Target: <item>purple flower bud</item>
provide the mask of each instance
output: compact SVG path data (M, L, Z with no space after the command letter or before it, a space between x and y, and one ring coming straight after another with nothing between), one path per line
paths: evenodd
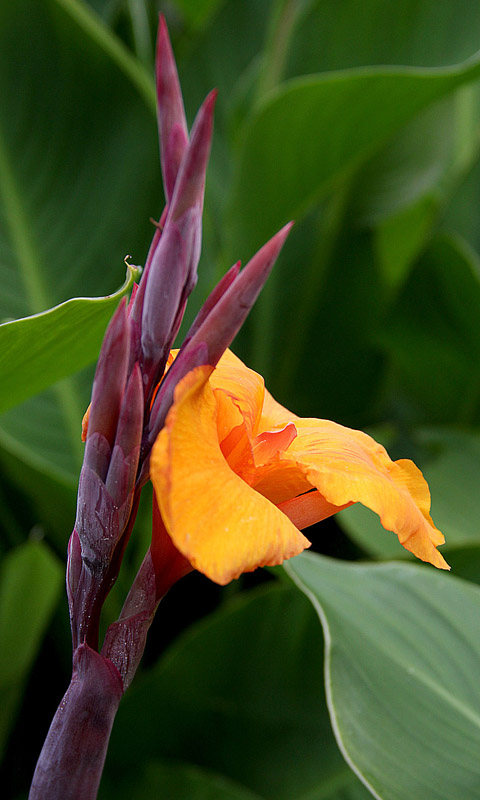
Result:
M156 80L158 107L158 120L161 162L164 187L167 202L170 202L174 189L178 171L188 142L188 134L182 96L175 62L164 17L160 15L156 52Z
M159 388L150 413L147 436L143 446L143 463L139 482L141 486L148 478L148 455L158 434L165 423L166 416L172 403L175 386L194 367L207 364L214 366L237 334L266 281L293 223L289 223L265 244L239 273L239 262L231 268L212 291L194 321L180 350L176 359L168 371Z
M123 395L126 383L129 353L129 331L125 298L123 298L111 320L107 329L100 353L93 386L88 428L87 440L97 432L104 436L109 444L113 445Z
M115 504L120 507L128 500L133 498L133 493L138 464L142 434L144 404L142 379L139 366L136 364L127 384L122 403L115 441L105 482L106 488Z
M187 343L185 351L202 343L207 346L208 354L208 364L215 366L222 355L239 331L265 283L293 224L291 221L272 237L253 257L228 287L191 337L187 333ZM184 357L181 349L176 361Z
M182 346L184 347L193 336L208 316L210 312L237 277L240 270L241 262L237 261L225 274L211 292L204 303L194 320L186 336Z
M69 541L67 551L67 564L66 575L67 593L70 609L73 609L73 601L78 588L82 569L81 548L79 537L74 528Z
M179 327L187 298L195 284L201 245L201 220L206 171L213 127L213 111L216 93L212 91L201 107L192 130L191 141L185 153L176 182L174 194L167 216L164 231L153 254L149 269L142 282L147 278L143 296L141 328L142 368L146 385L146 397L147 403L152 389L163 373L167 357ZM136 301L142 289L141 285Z

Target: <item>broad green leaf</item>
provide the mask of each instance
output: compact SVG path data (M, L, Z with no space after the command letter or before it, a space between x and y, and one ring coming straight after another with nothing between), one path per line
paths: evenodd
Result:
M120 299L131 289L136 271L130 268L122 288L114 294L101 298L75 298L44 312L25 318L0 325L0 413L86 366L96 359L106 326Z
M135 264L143 263L154 228L148 218L159 216L163 202L159 169L153 87L149 95L141 68L113 36L84 5L72 0L20 0L0 5L0 267L3 279L0 303L0 318L30 317L74 297L105 295L121 283L124 273L123 258L130 253ZM0 423L0 446L40 470L61 475L75 476L82 454L78 436L79 424L90 395L91 372L66 381L4 414ZM76 368L75 355L87 344L83 364L95 358L107 314L90 329L91 320L84 316L88 306L71 305L54 312L88 328L77 327L71 372Z
M457 66L439 69L405 69L394 67L348 70L293 79L282 85L261 104L246 125L240 158L238 162L229 216L235 246L257 246L290 218L299 218L324 195L333 182L357 169L376 153L402 126L430 104L457 88L480 77L480 64L477 56Z
M360 169L387 145L408 121L455 89L478 78L480 68L477 56L458 66L433 70L393 67L348 70L293 79L281 85L263 99L246 120L241 136L231 196L226 218L229 240L226 246L230 256L245 257L290 219L300 220L325 199L346 191ZM279 267L277 267L254 309L253 318L256 323L254 348L258 355L256 367L264 374L274 359L277 351L274 335L264 334L282 291ZM302 272L297 271L297 278L311 267L302 263ZM295 336L291 347L298 352ZM295 295L289 308L295 308ZM295 283L291 288L296 293Z
M0 564L0 640L2 645L0 649L0 752L2 751L20 699L23 686L49 622L63 584L63 567L43 543L31 541L13 550L3 558Z
M322 642L317 622L304 598L291 587L274 585L240 597L186 634L170 650L159 664L142 678L138 676L122 702L112 736L105 772L118 783L124 774L132 779L142 762L154 758L186 760L232 780L267 800L310 800L321 797L325 800L365 800L367 795L342 760L334 742L326 713L322 674Z
M463 2L460 14L458 0L423 0L413 3L409 0L396 0L392 3L384 3L377 0L343 0L340 10L338 0L316 0L305 5L308 11L298 25L289 55L287 70L288 76L312 73L320 71L375 65L400 64L415 67L438 67L461 62L473 54L479 47L480 9L476 2Z
M439 200L456 184L471 167L478 155L480 143L480 107L478 84L465 86L428 108L409 122L377 156L369 161L355 185L353 212L361 223L369 225L376 224L419 202L424 196L437 195Z
M287 572L310 599L320 617L326 640L326 683L329 708L337 741L348 762L373 793L384 800L473 800L480 797L480 691L477 678L480 665L480 591L478 587L428 568L399 564L377 565L358 565L304 554L286 564Z

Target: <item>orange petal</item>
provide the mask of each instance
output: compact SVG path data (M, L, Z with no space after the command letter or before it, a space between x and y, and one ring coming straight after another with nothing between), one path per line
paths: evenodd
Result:
M225 584L242 573L264 565L275 565L305 549L310 543L275 505L251 488L231 470L220 449L217 432L217 406L214 394L208 380L212 369L199 366L178 383L175 393L175 401L167 417L166 423L153 448L151 460L151 477L164 523L175 545L194 567L218 583Z
M351 505L350 503L339 506L328 503L318 490L314 490L280 503L277 507L286 514L296 527L302 530L307 527L323 520Z
M265 388L263 408L259 426L259 431L266 431L276 427L282 427L290 422L295 421L300 418L276 401L269 392Z
M244 418L248 433L253 437L256 433L262 410L265 390L263 378L257 373L245 366L231 351L227 350L218 363L210 379L211 387L215 390L220 390L229 396Z
M90 403L82 419L81 429L81 438L83 442L85 442L87 438L90 407Z
M422 473L410 460L392 462L384 448L367 435L324 420L304 419L296 421L298 436L282 456L282 460L295 463L312 486L316 487L328 503L338 506L359 502L376 512L385 528L396 533L401 544L421 559L441 568L450 568L435 547L444 542L444 537L435 527L430 516L430 494Z
M255 460L255 464L259 466L267 463L286 450L297 436L297 432L294 423L290 422L279 430L271 431L266 431L256 436L253 446L253 451Z

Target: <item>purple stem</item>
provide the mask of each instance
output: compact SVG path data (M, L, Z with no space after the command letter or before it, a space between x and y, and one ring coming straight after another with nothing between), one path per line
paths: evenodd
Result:
M74 654L72 680L54 717L36 767L28 800L95 800L101 777L114 718L123 692L123 685L117 669L109 660L84 644L78 647Z

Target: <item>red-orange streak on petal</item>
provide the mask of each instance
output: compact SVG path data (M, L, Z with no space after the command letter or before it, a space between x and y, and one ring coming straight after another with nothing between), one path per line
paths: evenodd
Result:
M256 466L264 465L286 450L297 436L297 429L292 421L279 430L273 431L265 431L256 436L253 445L253 452Z
M278 508L286 514L296 527L302 530L327 518L349 506L352 503L347 503L341 506L334 505L327 502L323 496L316 490L315 490L278 504Z
M275 565L305 549L310 543L275 505L256 492L231 470L220 449L217 432L217 407L215 397L208 380L210 368L199 366L178 383L175 393L175 401L167 417L166 424L153 447L151 461L151 476L164 523L175 545L194 567L218 583L225 584L242 573L266 565Z

